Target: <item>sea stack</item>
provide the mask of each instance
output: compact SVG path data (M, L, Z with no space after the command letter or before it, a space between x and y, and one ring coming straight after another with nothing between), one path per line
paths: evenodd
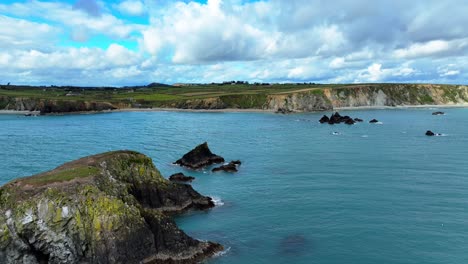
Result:
M177 227L171 216L189 209L208 209L214 206L212 199L196 192L190 185L172 183L162 177L149 157L133 151L116 151L83 158L63 165L51 171L29 177L17 179L0 188L0 263L193 263L198 263L222 250L222 245L213 242L200 241L190 237Z
M180 159L175 162L175 164L193 169L200 169L204 167L209 166L213 164L223 163L225 161L223 157L217 155L212 153L208 146L207 141L197 147L186 154Z

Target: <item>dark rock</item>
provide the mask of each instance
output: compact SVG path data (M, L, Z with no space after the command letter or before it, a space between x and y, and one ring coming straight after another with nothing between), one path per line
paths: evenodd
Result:
M337 112L333 114L332 114L329 121L329 124L337 124L342 122L342 116Z
M281 239L279 247L281 255L282 254L289 254L293 255L302 254L306 252L310 251L309 244L308 240L303 236L298 234L294 235L291 235L287 236L282 239Z
M368 122L370 123L378 123L379 121L375 119L373 119Z
M446 113L439 111L435 112L433 112L432 115L443 115Z
M285 108L278 108L276 112L276 113L283 114L287 114L292 113L294 112L290 110Z
M169 178L170 181L175 182L192 182L195 178L196 177L188 176L187 176L182 173L178 173L171 175Z
M133 151L116 151L88 157L65 164L51 171L37 175L15 180L0 188L0 263L187 263L198 263L224 249L219 243L200 241L192 238L179 229L171 216L190 209L206 209L214 207L212 199L196 192L190 185L173 183L163 178L155 167L151 159L144 155Z
M227 172L237 172L238 170L238 165L242 164L239 162L241 161L231 161L231 162L225 165L223 165L219 167L212 169L212 172L224 171Z
M328 116L324 115L319 121L321 124L326 123L328 123L330 120Z
M239 160L234 160L236 161L232 161L230 162L236 165L241 165L241 161Z
M176 164L193 169L199 169L213 164L222 163L225 161L223 157L213 154L210 150L208 146L207 141L197 147L186 154L180 159L175 162Z
M354 118L354 121L357 122L363 122L363 119L358 118Z
M346 120L345 123L346 124L351 125L355 124L355 121L352 119L350 118Z
M429 130L424 134L427 136L434 136L437 135L433 132Z

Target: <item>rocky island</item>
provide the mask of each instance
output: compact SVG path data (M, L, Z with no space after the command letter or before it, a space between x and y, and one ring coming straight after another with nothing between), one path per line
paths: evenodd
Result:
M195 148L189 152L185 154L182 158L176 161L175 164L193 169L200 169L204 167L209 166L213 164L222 163L226 160L222 157L212 153L208 146L207 142L203 142L205 143L199 145Z
M51 171L29 177L17 179L0 188L0 263L177 263L196 263L224 249L221 245L213 242L203 242L190 237L177 227L170 216L190 209L201 210L212 208L214 204L211 198L199 194L190 185L173 183L163 178L148 156L132 151L116 151L83 158L63 165Z

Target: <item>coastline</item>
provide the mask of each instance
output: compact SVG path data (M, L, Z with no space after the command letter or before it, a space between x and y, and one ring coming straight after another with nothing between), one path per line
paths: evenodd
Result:
M247 109L230 108L220 109L193 109L171 108L122 108L122 109L95 111L64 112L62 113L48 113L44 115L61 115L84 114L97 114L104 113L127 112L178 112L201 113L275 113L277 110L269 109L257 109L253 108ZM468 108L468 102L463 104L453 104L431 105L410 105L388 106L363 106L341 107L335 107L329 111L356 110L384 110L401 109L424 108ZM0 115L22 115L30 113L39 114L39 111L4 110L0 110ZM310 111L313 112L327 112L325 111ZM295 113L307 113L305 112L292 112Z
M364 106L342 107L334 107L333 110L375 110L379 109L383 110L388 109L386 110L398 109L402 109L423 108L468 108L468 103L463 103L465 104L451 104L429 105L410 105L388 106Z

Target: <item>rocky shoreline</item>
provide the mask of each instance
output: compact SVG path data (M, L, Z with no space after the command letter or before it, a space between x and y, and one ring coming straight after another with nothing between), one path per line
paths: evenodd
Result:
M197 263L223 250L223 246L214 242L200 241L190 237L177 227L171 216L189 210L206 210L215 206L213 200L196 192L190 185L173 183L163 178L148 156L132 151L116 151L87 157L65 164L51 171L29 177L17 179L0 188L0 263Z

